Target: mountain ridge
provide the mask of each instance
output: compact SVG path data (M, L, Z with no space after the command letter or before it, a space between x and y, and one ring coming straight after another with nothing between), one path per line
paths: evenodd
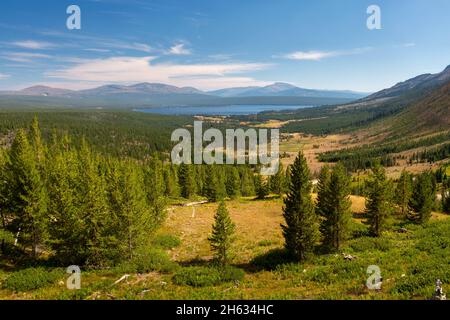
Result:
M37 85L14 91L0 91L0 95L48 96L61 97L78 97L99 96L123 94L160 95L175 95L180 94L213 96L218 97L280 97L284 96L301 97L334 98L359 99L368 94L360 93L348 90L321 90L300 88L288 83L278 82L262 87L255 86L228 88L210 91L203 91L190 86L180 87L159 83L153 83L143 82L130 85L109 84L89 89L77 90L62 89L41 85Z

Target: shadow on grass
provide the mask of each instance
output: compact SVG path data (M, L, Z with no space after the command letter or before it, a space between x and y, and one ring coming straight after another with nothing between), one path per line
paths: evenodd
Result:
M277 248L278 249L273 249L267 252L252 259L249 264L238 266L249 272L256 272L260 271L265 270L271 271L277 268L277 266L289 263L296 262L293 258L285 249Z

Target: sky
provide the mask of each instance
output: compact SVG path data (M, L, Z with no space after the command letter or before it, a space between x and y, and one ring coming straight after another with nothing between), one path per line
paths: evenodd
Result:
M85 89L107 84L132 84L140 82L157 82L180 86L192 86L204 91L231 87L268 85L274 82L287 82L304 88L374 92L420 74L441 72L450 62L450 1L446 0L315 0L146 0L2 0L0 10L0 90L15 90L38 84L71 89ZM81 29L68 30L66 23L70 15L66 12L69 5L77 5L81 11ZM366 10L371 4L380 7L381 29L369 30L366 22L370 15Z

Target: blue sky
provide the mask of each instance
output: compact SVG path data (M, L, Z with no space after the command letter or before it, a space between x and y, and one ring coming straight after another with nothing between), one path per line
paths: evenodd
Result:
M134 0L43 0L37 1L3 0L0 12L0 90L21 88L37 84L76 89L88 88L111 83L161 82L181 86L192 86L206 90L238 86L265 85L278 81L287 82L306 88L351 90L369 92L378 90L419 74L439 72L450 63L450 0L347 0L343 1L327 0L308 1L296 0L173 0L154 1ZM76 3L81 9L81 30L68 30L66 26L66 7ZM382 30L369 30L366 26L367 6L377 4L381 9Z

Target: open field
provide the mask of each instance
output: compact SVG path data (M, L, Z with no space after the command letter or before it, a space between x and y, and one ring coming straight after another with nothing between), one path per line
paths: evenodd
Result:
M174 207L159 234L164 235L169 234L177 236L181 241L180 245L167 251L172 259L179 267L168 270L147 272L139 274L118 269L82 271L82 289L72 291L65 288L65 278L63 270L59 279L40 288L23 292L13 292L7 289L0 289L0 299L388 299L426 299L432 296L435 278L439 277L444 283L444 289L450 285L449 257L450 243L450 220L448 215L434 213L431 223L423 227L414 224L396 223L380 238L372 238L365 235L366 226L362 212L364 208L364 197L352 197L354 217L354 234L341 251L333 254L317 254L305 263L299 264L281 260L279 251L283 246L283 238L280 230L282 201L278 199L258 201L247 198L226 202L231 215L237 226L237 236L234 246L234 258L231 264L244 270L246 275L242 281L194 287L174 283L174 274L191 265L209 267L212 255L207 239L217 204L206 204L195 207ZM379 265L384 280L381 291L368 290L365 285L368 276L366 270L369 265ZM4 281L11 273L5 266L0 273L0 280ZM343 253L353 255L355 260L344 260ZM401 227L408 229L406 233L396 232ZM129 275L124 280L113 284L125 275Z

